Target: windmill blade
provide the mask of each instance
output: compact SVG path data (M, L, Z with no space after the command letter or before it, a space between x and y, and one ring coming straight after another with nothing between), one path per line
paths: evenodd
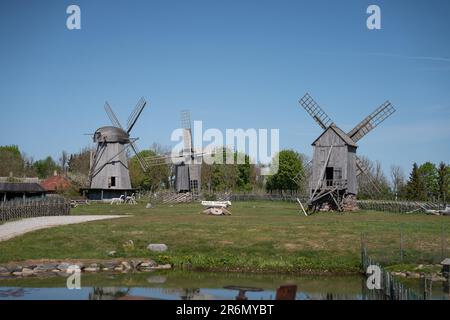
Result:
M132 129L143 110L147 102L146 101L142 96L141 98L130 115L127 122L127 133L131 133L130 132Z
M324 130L328 128L333 122L331 119L314 100L309 94L310 93L307 93L298 101L307 112Z
M356 173L357 177L362 176L364 176L371 185L372 185L373 189L371 190L365 190L370 192L373 197L374 195L374 191L379 194L382 194L381 189L377 182L374 179L370 173L370 171L365 165L363 161L357 156L356 157L356 163L357 171Z
M107 101L106 100L104 107L105 110L110 120L113 125L113 126L118 127L122 129L123 129L120 123L112 109Z
M363 137L369 132L379 125L382 122L390 116L396 111L395 109L389 101L386 101L371 114L363 120L353 129L347 135L355 142L359 141Z
M183 138L184 146L183 153L187 153L190 155L194 154L193 153L193 144L191 126L190 114L189 110L182 110L181 113L181 122L183 130Z
M130 145L143 171L146 172L149 168L149 167L146 161L140 154L140 152L135 142L136 140L135 138L134 140L130 140Z

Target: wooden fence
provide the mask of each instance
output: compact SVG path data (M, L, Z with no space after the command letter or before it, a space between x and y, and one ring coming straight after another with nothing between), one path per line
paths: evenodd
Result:
M44 197L46 198L41 198L18 200L4 202L0 202L0 222L4 222L23 218L27 218L45 216L68 215L70 214L70 202L61 197Z

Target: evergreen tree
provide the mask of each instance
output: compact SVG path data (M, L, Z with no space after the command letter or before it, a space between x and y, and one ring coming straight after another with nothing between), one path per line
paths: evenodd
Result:
M439 164L438 171L438 192L439 198L442 202L446 202L450 197L450 166L446 165L443 161Z
M418 163L414 163L413 166L407 186L407 198L410 200L424 200L426 199L426 195L425 186L417 164Z

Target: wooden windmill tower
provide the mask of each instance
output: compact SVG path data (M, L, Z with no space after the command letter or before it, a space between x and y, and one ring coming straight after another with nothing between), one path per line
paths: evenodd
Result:
M181 113L181 120L183 132L183 148L181 152L181 156L177 158L173 158L172 161L175 162L174 170L175 174L175 190L178 192L191 192L195 197L200 193L201 181L201 163L197 159L203 155L194 153L193 140L191 126L190 114L188 110L183 110Z
M91 159L89 175L89 187L87 191L88 198L95 200L109 199L132 193L128 164L127 153L128 148L131 147L144 171L148 169L145 160L140 156L135 142L138 138L131 138L130 133L147 103L144 98L141 98L127 120L127 126L124 130L107 101L104 108L113 125L102 127L96 130L93 136L93 141L96 145L94 150L91 153Z
M388 100L384 103L352 129L350 132L346 133L334 124L334 123L329 117L307 92L299 101L301 105L307 112L319 125L324 131L312 144L313 147L312 172L310 180L310 198L309 205L315 209L319 209L322 205L327 204L331 207L340 211L355 207L354 201L358 192L357 187L357 176L368 172L360 159L356 156L357 142L368 133L395 112L395 109Z

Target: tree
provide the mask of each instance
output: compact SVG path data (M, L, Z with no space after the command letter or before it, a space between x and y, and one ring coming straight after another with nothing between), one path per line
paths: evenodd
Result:
M418 169L419 173L421 176L424 184L426 197L427 199L431 199L438 196L438 171L434 163L428 162L423 163Z
M400 166L392 165L391 168L391 174L392 190L396 198L403 198L405 195L405 185L406 185L404 172Z
M419 170L417 163L414 163L413 166L408 183L407 184L407 198L410 200L425 200L426 198L426 192L425 185Z
M69 158L68 154L67 152L63 150L58 160L59 160L59 164L62 172L65 173L67 169Z
M129 171L130 175L131 183L134 188L139 188L144 190L148 190L153 192L160 188L169 188L170 169L167 164L163 164L155 166L150 167L148 171L144 172L142 168L136 155L131 157L129 161ZM151 150L144 150L139 152L139 156L143 158L147 158L156 156L155 152Z
M67 162L67 167L68 171L72 173L79 174L87 176L89 172L90 168L90 156L91 152L89 147L84 147L86 148L81 149L78 153L70 155Z
M447 199L450 199L450 166L445 164L444 162L440 162L438 169L438 196L441 201L445 203L446 203Z
M296 191L300 188L293 179L297 174L304 172L304 168L300 154L292 150L281 150L274 158L272 165L272 167L278 167L278 171L274 174L268 177L266 185L266 189L269 191L276 190L282 193L284 191Z
M58 167L54 160L53 161L52 157L48 156L48 157L42 160L36 161L33 165L37 174L39 178L44 179L48 177L53 174L54 170L56 170Z
M12 172L13 176L21 176L24 172L24 162L20 151L18 145L10 145L8 146L0 146L0 176L9 176Z

